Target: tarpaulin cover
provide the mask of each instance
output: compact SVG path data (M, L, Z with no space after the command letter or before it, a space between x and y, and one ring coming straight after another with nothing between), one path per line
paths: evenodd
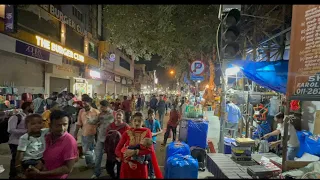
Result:
M191 155L188 155L184 156L180 154L176 154L168 158L167 162L166 160L166 165L167 167L165 171L165 179L198 179L198 161L194 159Z
M310 136L311 134L312 136L312 133L308 131L302 130L304 131L297 131L297 136L300 143L299 152L297 153L297 157L300 158L302 157L305 152L307 152L308 147L306 145L306 141L305 143L306 138Z
M189 155L191 154L189 145L185 144L187 143L181 142L172 142L167 146L166 151L166 160L170 157L176 154Z
M208 121L203 120L199 121L188 120L188 124L187 139L187 143L190 147L194 146L199 147L204 149L207 147L207 143L208 125Z
M288 62L287 60L283 60L266 62L266 61L262 62L258 62L243 60L236 60L231 63L231 64L239 67L247 78L264 87L281 93L286 93L287 80L288 68Z

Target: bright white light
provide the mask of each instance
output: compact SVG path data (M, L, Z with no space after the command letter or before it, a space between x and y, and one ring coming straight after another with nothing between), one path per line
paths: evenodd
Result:
M200 83L202 81L198 80L197 82Z
M226 69L226 75L236 75L240 70L240 68L236 66L235 67L229 68Z
M92 78L97 79L101 78L100 73L100 72L92 70L90 70L90 73L89 73Z
M158 78L155 78L154 81L155 84L158 84Z

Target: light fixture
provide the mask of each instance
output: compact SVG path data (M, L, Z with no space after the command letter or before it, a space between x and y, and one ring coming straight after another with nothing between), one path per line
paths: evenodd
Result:
M226 71L226 75L236 75L240 70L240 68L236 66L235 66L231 68L227 68Z

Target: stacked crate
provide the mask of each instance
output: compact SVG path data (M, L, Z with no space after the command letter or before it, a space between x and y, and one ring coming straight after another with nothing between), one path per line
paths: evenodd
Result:
M236 160L237 161L250 161L251 159L252 150L255 144L254 140L253 140L249 138L237 138L236 141L231 143L232 158Z

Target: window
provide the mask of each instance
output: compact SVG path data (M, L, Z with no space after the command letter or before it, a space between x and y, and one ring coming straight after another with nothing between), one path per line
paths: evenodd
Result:
M93 35L94 38L97 38L97 33L98 27L97 29L98 23L98 5L90 5L89 17L88 28L89 32Z
M18 22L18 28L25 29L23 30L27 29L30 31L35 31L54 40L60 42L61 42L61 22L49 13L39 6L35 5L29 5L25 7L22 7L18 6L17 20Z
M120 57L120 66L128 70L129 72L131 69L130 63L125 60L124 58Z
M72 6L72 12L73 16L74 16L79 20L82 22L83 22L83 15L76 7Z
M84 37L79 34L73 30L74 29L69 26L66 26L66 38L65 43L66 47L69 47L74 49L78 51L83 53L84 51Z
M98 45L91 42L89 42L89 46L88 53L89 51L89 56L93 58L98 59Z

